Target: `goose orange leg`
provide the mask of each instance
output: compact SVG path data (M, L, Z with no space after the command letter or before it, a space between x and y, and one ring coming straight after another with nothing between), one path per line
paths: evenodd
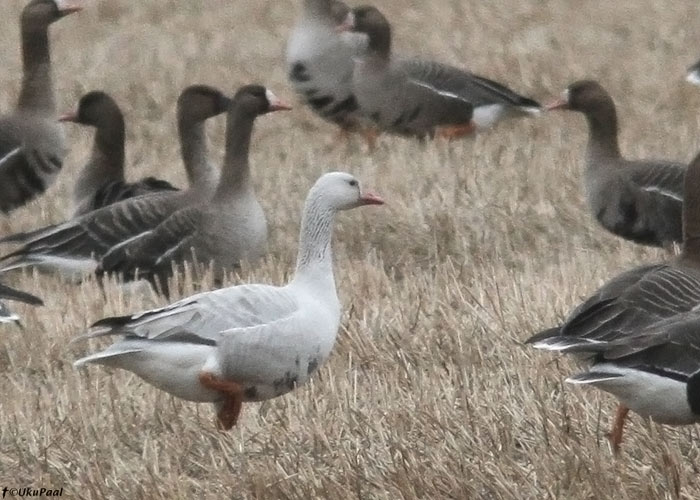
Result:
M613 448L613 451L617 454L620 450L625 422L629 409L625 406L620 404L617 408L615 418L613 422L613 426L610 432L607 436Z
M450 140L458 139L464 137L473 133L477 130L473 122L469 122L469 123L461 125L454 125L448 126L438 127L436 131L436 137L441 137Z
M217 415L219 426L224 430L229 430L236 425L242 407L243 397L243 390L240 385L234 382L222 379L208 372L201 372L198 377L200 384L206 388L220 392L225 396L224 402L221 406Z

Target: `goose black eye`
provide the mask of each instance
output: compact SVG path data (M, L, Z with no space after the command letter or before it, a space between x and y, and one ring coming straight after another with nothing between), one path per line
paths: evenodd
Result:
M353 187L354 187L358 186L358 181L356 180L351 180L350 182L349 180L349 185Z

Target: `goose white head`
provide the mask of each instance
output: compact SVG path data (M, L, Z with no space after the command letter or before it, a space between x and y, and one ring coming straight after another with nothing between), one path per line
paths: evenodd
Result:
M368 191L363 191L358 180L350 174L342 172L333 172L322 175L316 182L309 193L309 198L319 197L324 199L330 207L336 210L347 210L366 205L381 205L385 202L377 195Z

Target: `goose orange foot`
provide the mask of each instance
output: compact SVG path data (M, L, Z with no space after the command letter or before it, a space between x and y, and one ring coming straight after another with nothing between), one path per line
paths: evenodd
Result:
M475 132L476 131L476 127L472 121L468 123L463 125L457 125L438 127L436 131L436 137L444 138L448 140L452 140L462 138Z
M607 435L615 454L619 453L622 441L624 427L629 408L622 405L618 405L612 429Z
M201 372L198 377L201 385L208 389L220 392L224 395L224 400L217 413L218 425L222 430L229 430L236 425L239 416L241 411L243 399L243 390L241 386L235 382L222 379L208 372Z

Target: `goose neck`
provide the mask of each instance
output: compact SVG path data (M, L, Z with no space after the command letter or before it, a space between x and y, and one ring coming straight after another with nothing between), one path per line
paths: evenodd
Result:
M219 201L224 201L247 189L249 185L250 174L249 157L250 144L254 126L254 122L257 114L247 110L242 106L234 105L227 116L226 140L224 160L219 184L214 198Z
M606 158L620 158L621 156L618 141L618 125L615 107L611 103L596 110L586 112L585 115L588 123L589 131L588 151L589 157L593 159Z
M47 26L36 27L22 24L22 47L23 77L21 90L18 102L18 107L23 110L40 111L51 113L55 113L55 103L53 91L48 30Z
M333 274L331 241L335 211L326 204L321 196L313 196L307 202L305 208L300 231L299 248L295 277L295 281L311 282L332 290L335 294L335 286Z
M685 176L684 185L684 189L683 212L682 216L683 224L683 250L682 255L688 259L700 264L700 156L690 163Z
M205 125L203 121L194 121L181 117L178 122L178 131L180 140L181 154L190 188L189 189L212 193L216 185L216 173L210 165L208 161L208 145L206 136Z

